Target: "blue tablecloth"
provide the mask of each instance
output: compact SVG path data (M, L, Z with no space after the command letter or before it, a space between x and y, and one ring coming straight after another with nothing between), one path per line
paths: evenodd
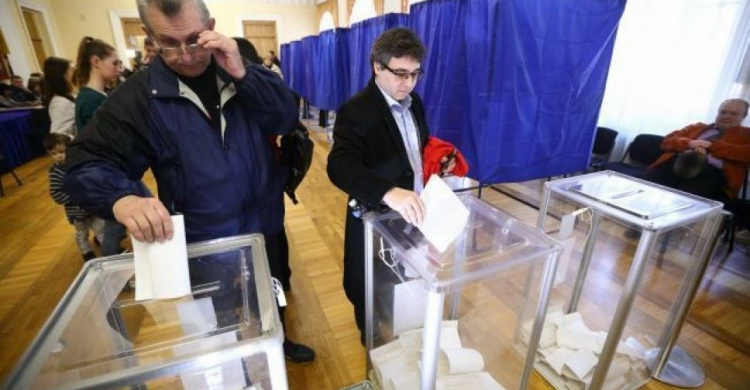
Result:
M41 144L37 145L38 140L35 136L35 132L32 119L32 112L28 110L16 111L0 112L0 154L4 154L5 158L4 163L0 163L0 173L4 173L25 163L40 154Z

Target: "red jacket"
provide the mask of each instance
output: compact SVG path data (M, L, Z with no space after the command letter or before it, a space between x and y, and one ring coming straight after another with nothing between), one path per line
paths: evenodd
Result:
M736 198L746 176L748 167L750 163L750 128L741 126L726 129L721 139L714 141L708 150L709 154L723 161L723 170L728 184L724 189L725 194L731 198ZM659 157L649 168L653 168L669 160L676 154L687 150L689 142L698 138L706 130L712 125L697 123L671 133L667 135L661 145L662 150L666 152Z
M439 139L433 136L430 136L425 146L423 154L423 183L426 183L432 174L441 175L441 159L455 152L455 166L451 173L457 176L465 176L468 172L468 165L462 154L450 143Z

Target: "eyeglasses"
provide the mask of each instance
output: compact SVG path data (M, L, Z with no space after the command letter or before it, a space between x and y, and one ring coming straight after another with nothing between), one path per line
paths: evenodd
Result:
M419 69L413 72L403 71L395 71L384 64L381 64L382 67L390 72L403 81L407 81L411 76L415 82L419 80L424 74L423 70Z
M167 58L175 58L183 54L183 52L193 56L201 54L207 50L203 46L196 43L186 45L182 44L178 46L159 47L158 50L161 55Z

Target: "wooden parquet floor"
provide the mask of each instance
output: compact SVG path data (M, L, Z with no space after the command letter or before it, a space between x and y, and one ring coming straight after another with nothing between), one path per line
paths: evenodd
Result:
M317 353L316 362L306 365L286 364L291 389L339 389L363 380L365 370L365 352L360 343L351 308L341 286L345 195L330 184L325 172L326 160L330 147L325 133L318 128L313 133L316 145L312 169L298 191L299 205L287 203L286 222L293 273L287 321L290 338L313 347ZM47 171L51 161L48 157L41 157L15 170L25 183L18 188L10 175L1 176L7 195L0 199L0 383L4 381L81 268L82 261L74 242L74 229L66 221L62 207L54 204L48 194ZM706 389L750 389L750 286L746 277L720 264L720 253L709 267L678 343L701 361L707 373ZM537 217L537 210L498 192L484 190L482 198L533 225ZM512 189L538 200L539 190L527 185L514 185ZM738 248L727 262L748 262L747 248ZM627 268L616 264L611 269L613 280L620 280ZM530 384L535 389L551 388L535 373ZM614 251L632 251L628 243L612 239ZM650 389L673 389L652 379L644 388ZM652 303L655 311L668 302L659 302L659 295L655 293ZM146 177L145 182L154 189L153 177ZM612 261L618 263L616 254Z

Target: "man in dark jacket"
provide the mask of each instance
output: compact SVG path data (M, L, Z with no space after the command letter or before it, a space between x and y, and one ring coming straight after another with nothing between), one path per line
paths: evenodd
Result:
M202 0L138 0L138 9L146 32L160 48L160 53L147 68L134 75L118 88L99 109L81 136L72 143L68 155L68 170L65 181L66 188L79 205L104 217L113 217L126 226L137 240L151 242L171 239L173 231L169 213L183 213L187 242L193 242L255 232L273 235L283 228L283 186L286 173L275 160L266 138L270 134L289 131L297 121L297 107L290 92L274 74L253 65L245 65L238 51L236 42L214 31L214 22ZM306 362L315 359L312 349L286 340L284 344L285 355L293 361ZM159 199L148 197L138 183L149 167L153 172L158 184ZM271 273L278 276L277 265L269 253Z
M334 143L328 159L327 171L331 181L361 205L375 209L382 203L399 212L408 223L421 224L426 209L418 194L423 189L422 174L422 155L429 134L422 102L419 96L412 92L421 74L421 63L426 49L413 31L401 27L384 32L373 45L370 56L374 76L363 90L342 105L338 111L333 133ZM364 229L362 221L353 215L353 209L349 206L346 219L344 258L344 288L347 296L354 306L356 321L364 341L365 319L365 290Z

